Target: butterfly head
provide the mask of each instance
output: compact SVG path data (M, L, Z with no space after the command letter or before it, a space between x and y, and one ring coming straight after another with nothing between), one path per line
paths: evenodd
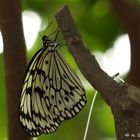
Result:
M44 35L42 38L43 47L46 48L46 47L50 47L54 48L58 45L56 41L55 43L55 41L50 39L48 36Z

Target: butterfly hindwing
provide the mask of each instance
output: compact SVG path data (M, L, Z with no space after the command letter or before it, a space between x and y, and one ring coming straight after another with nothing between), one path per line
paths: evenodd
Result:
M55 59L57 67L54 67L58 69L60 76L61 82L60 94L62 99L61 100L63 103L65 108L64 109L62 112L64 112L66 116L67 120L68 119L74 116L82 109L86 102L85 93L84 89L78 77L73 71L64 59L60 53L56 51L54 54ZM61 104L58 104L58 108L60 105Z

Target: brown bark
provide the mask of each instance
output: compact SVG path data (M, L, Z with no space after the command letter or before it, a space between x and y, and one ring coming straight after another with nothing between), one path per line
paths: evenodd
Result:
M103 98L106 102L111 108L114 116L116 131L116 135L118 140L136 140L140 139L140 104L139 99L140 101L140 96L137 96L140 92L139 88L129 85L126 83L117 83L102 70L101 69L94 56L90 54L90 52L86 49L85 48L80 36L69 11L67 6L65 6L57 12L55 16L56 19L59 27L61 30L68 47L69 50L73 56L80 70L84 76L94 88L98 90Z
M19 120L18 108L19 100L19 96L21 88L21 85L26 66L25 44L22 27L21 14L21 8L20 1L18 0L1 0L0 3L0 28L2 32L3 39L4 45L4 60L5 70L6 88L7 98L8 118L8 140L29 140L29 137L25 134L20 125Z

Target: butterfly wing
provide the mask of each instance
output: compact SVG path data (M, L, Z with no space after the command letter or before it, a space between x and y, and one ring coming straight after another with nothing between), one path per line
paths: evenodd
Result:
M68 64L62 56L58 51L55 51L53 55L54 55L54 66L55 68L53 76L53 85L57 85L54 87L53 87L56 92L54 97L56 98L54 99L56 104L56 105L52 108L56 110L55 113L59 112L59 117L60 121L62 121L66 119L69 119L73 117L79 112L80 112L86 103L85 91L82 85L80 80L77 75L76 75Z
M39 62L38 63L36 70L35 80L33 84L32 104L32 110L33 120L32 120L36 127L36 128L31 130L30 133L31 135L35 136L39 135L43 133L51 133L55 131L58 126L58 124L54 119L57 115L52 112L51 107L50 93L54 92L51 89L51 79L49 79L51 73L52 67L52 62L53 64L52 57L52 51L47 51L42 54L42 55ZM47 98L46 96L47 94Z
M83 108L86 103L85 91L79 79L61 55L57 50L54 50L50 51L46 50L42 52L38 52L30 64L23 85L22 93L20 99L20 121L23 127L27 133L31 136L37 136L43 133L50 133L54 132L59 125L63 120L69 119L76 115Z
M49 52L45 51L44 51L43 52L41 48L33 57L29 64L27 69L25 78L23 82L22 91L20 97L20 108L19 106L20 121L24 130L29 134L29 135L34 136L40 135L41 130L39 130L39 126L38 121L39 123L38 117L34 117L36 116L34 115L41 116L39 112L38 112L40 108L39 109L40 105L38 102L38 100L42 94L36 94L37 87L34 86L38 85L40 88L41 83L39 81L38 83L35 81L39 80L37 79L39 71L38 67L43 60L42 60L44 56L44 52L45 52L45 54Z

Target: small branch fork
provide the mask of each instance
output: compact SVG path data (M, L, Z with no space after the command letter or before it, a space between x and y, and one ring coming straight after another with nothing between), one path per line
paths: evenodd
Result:
M130 85L126 83L121 84L116 82L113 78L107 75L100 67L98 63L95 58L95 56L90 53L88 49L86 49L84 45L80 35L77 29L73 19L67 6L65 4L55 15L55 17L59 27L63 35L67 45L70 52L73 56L80 70L84 76L88 81L101 95L106 102L111 108L114 116L116 129L116 133L118 140L123 140L128 139L126 140L131 140L130 135L125 135L127 134L136 133L138 134L140 130L140 124L139 125L137 127L134 121L132 125L127 122L130 122L131 124L132 118L129 118L132 112L136 114L135 119L139 116L139 119L140 117L140 89L134 86ZM129 132L132 128L134 132ZM126 129L123 129L125 125ZM140 123L140 119L139 120L139 124Z

